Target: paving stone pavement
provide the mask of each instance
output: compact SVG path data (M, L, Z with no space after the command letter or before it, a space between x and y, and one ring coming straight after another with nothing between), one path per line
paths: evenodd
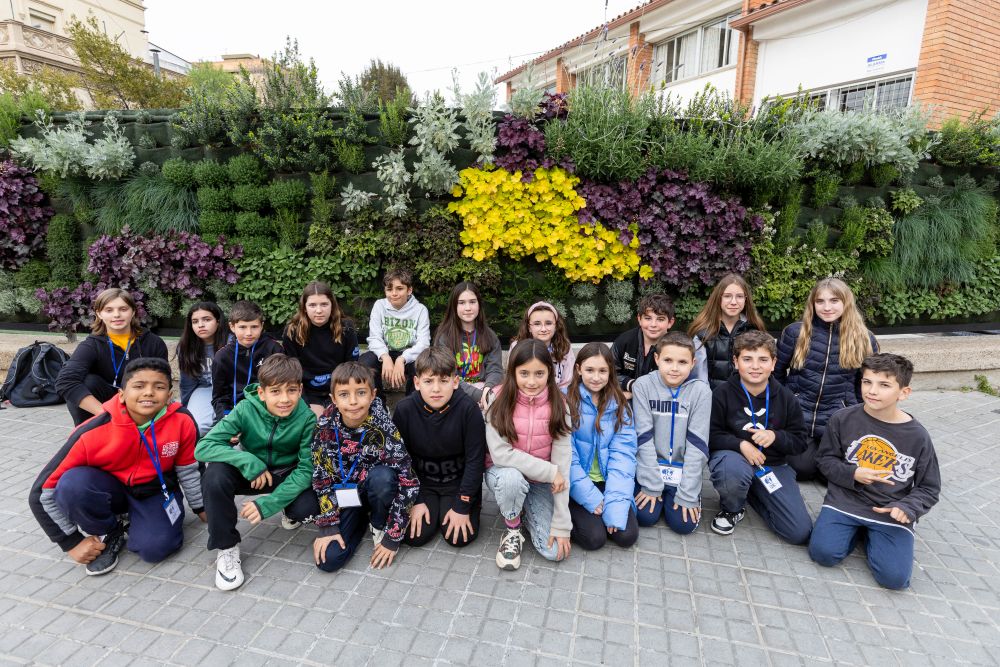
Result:
M187 512L185 547L162 564L149 566L127 551L113 574L89 578L44 536L27 507L27 492L38 471L70 433L65 407L0 410L0 482L4 490L0 511L0 664L147 665L307 664L376 665L614 665L713 664L761 665L844 664L901 665L1000 664L1000 479L1000 400L980 393L916 392L905 406L932 432L945 481L941 501L917 527L916 562L910 591L894 592L878 588L859 553L834 569L821 568L810 561L804 548L781 544L751 511L732 537L713 535L705 522L693 535L679 538L663 527L642 530L637 546L626 551L612 545L588 554L576 547L567 562L551 565L528 549L519 572L498 572L493 560L503 523L488 496L480 539L462 551L437 542L420 550L403 547L395 564L385 572L366 569L371 544L364 544L347 569L331 576L311 565L312 527L287 532L274 517L253 529L244 523L243 562L248 580L237 592L216 591L205 527ZM802 492L814 517L821 506L822 487L806 483ZM718 497L706 479L705 504L709 517L718 507Z

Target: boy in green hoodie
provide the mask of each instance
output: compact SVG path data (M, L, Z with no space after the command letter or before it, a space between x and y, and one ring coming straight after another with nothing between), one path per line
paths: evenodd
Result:
M318 503L311 486L312 464L310 448L316 417L302 398L302 367L298 360L279 353L267 358L258 369L259 384L250 384L244 391L246 400L241 401L196 446L195 459L209 464L202 476L202 487L209 532L208 549L218 551L216 563L216 586L222 590L233 590L245 581L241 565L235 496L266 494L244 502L238 514L254 525L284 509L283 527L291 529L318 513ZM231 441L238 434L241 448L236 450Z

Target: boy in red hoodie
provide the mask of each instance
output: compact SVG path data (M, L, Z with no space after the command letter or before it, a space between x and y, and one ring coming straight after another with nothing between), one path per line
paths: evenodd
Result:
M108 573L117 565L118 555L127 540L129 548L147 562L159 562L182 546L184 512L181 502L185 495L191 510L205 522L198 465L193 453L199 430L193 417L180 403L169 401L172 381L170 365L160 358L137 358L126 366L118 394L103 404L104 411L76 428L67 442L42 470L29 492L29 505L46 534L75 560L85 565L88 576Z

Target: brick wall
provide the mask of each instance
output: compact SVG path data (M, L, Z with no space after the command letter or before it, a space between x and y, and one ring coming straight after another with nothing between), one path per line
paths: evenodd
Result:
M928 0L928 8L914 91L914 99L939 107L945 116L958 115L964 117L987 108L990 115L1000 110L1000 0Z
M644 34L639 32L639 22L635 22L630 25L628 58L627 67L627 87L633 97L637 97L647 90L651 72L653 48L651 44L646 43Z

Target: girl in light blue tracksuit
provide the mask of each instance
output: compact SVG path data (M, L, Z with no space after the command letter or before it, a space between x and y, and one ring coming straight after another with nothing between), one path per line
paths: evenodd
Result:
M566 390L573 423L569 507L573 526L570 538L586 550L599 549L609 538L619 546L629 547L638 539L638 525L632 496L635 482L637 441L630 407L615 376L614 360L609 348L601 343L589 343L578 352L575 361L572 380Z

